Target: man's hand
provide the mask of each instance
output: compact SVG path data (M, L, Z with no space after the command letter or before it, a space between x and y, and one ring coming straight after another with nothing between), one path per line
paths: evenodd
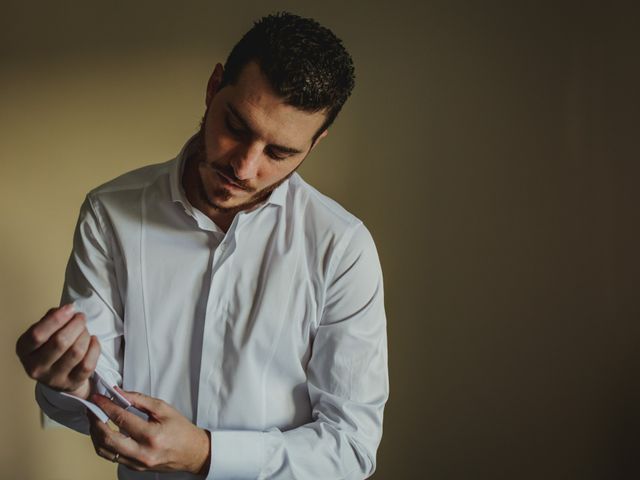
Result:
M89 378L95 369L100 352L99 342L95 336L91 336L86 327L86 319L82 313L75 313L71 303L59 308L52 308L41 319L26 330L19 338L16 344L16 352L28 375L32 378L54 389L67 392L87 400L90 392Z
M91 395L91 400L101 408L122 432L117 432L89 412L90 434L97 454L105 459L119 463L137 471L144 471L148 470L161 472L174 471L184 471L196 474L204 474L208 472L210 457L210 440L209 433L193 424L180 413L164 401L134 392L125 392L118 389L135 407L149 414L148 422L123 409L105 397L97 394Z

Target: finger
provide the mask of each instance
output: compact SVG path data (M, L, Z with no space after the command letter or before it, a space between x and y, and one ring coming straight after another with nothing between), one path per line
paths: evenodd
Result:
M167 404L160 399L148 396L138 392L128 391L124 391L117 387L116 387L120 393L136 407L149 413L156 418L162 418L166 413Z
M77 364L69 374L69 379L76 383L80 383L89 378L96 368L101 349L100 344L96 336L91 336L89 346L85 355L81 362Z
M102 423L98 417L90 410L86 408L86 413L90 426L90 433L93 427L94 428L97 423L98 422Z
M136 471L145 471L149 469L142 463L126 456L119 452L114 452L110 450L106 449L102 447L97 447L95 448L97 455L113 463L116 463L124 465Z
M83 360L88 350L91 339L89 332L85 328L75 341L59 359L51 367L52 375L56 376L67 377L72 369Z
M56 309L50 309L40 320L29 327L29 329L20 336L16 344L16 352L21 358L36 350L42 345L48 341L52 334L53 334L70 321L74 313L74 304L70 303Z
M116 456L116 452L112 452L112 451L98 445L98 446L94 445L94 449L95 449L97 455L111 462L117 463L116 459L118 460L120 459Z
M48 341L30 355L29 362L36 365L43 370L49 370L53 363L60 359L62 356L77 339L86 328L86 321L83 313L79 313L74 315L72 319L50 337Z
M134 443L131 439L121 439L119 433L112 430L107 424L100 421L93 413L89 413L90 429L90 433L93 445L96 452L99 456L109 461L122 464L139 471L146 470L145 465L136 459L128 457L128 455L137 455L137 449L141 448Z
M123 455L120 455L115 463L118 463L124 465L133 470L141 472L149 469L142 463L133 459L127 457Z
M119 429L124 431L129 435L137 442L147 444L150 436L150 423L125 410L107 398L101 395L95 394L90 399L103 410L111 420Z
M119 452L121 456L126 457L133 461L139 461L137 457L141 454L142 448L134 439L114 430L106 423L101 422L96 417L96 421L92 422L90 431L93 443L97 453L102 456L98 450L101 449L106 452L112 452L111 455L104 457L111 460L115 452Z

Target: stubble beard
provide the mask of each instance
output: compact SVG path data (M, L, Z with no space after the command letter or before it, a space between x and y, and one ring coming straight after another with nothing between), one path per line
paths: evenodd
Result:
M215 188L211 194L206 189L202 175L201 169L212 169L214 172L219 171L240 185L246 191L251 192L252 189L236 178L232 168L210 163L206 159L206 150L204 130L205 116L202 120L200 125L200 129L195 138L193 152L191 157L194 164L196 181L199 195L202 201L219 213L224 214L234 214L244 210L250 209L266 200L274 190L288 179L297 169L299 165L283 178L271 185L260 190L254 192L248 200L238 205L231 207L224 207L214 198L220 198L225 201L232 197L232 193L226 188Z

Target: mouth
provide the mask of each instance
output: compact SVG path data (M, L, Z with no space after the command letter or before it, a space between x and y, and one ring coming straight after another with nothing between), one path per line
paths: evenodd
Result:
M238 190L245 191L246 189L240 186L234 182L228 177L218 170L216 169L215 171L223 183L223 185L227 188L235 189Z

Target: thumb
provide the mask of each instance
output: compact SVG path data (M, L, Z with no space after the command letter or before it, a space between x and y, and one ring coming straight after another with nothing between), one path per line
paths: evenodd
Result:
M151 414L154 418L160 418L164 416L165 412L166 403L160 399L155 398L138 392L128 391L124 391L118 387L115 387L119 392L137 408Z

